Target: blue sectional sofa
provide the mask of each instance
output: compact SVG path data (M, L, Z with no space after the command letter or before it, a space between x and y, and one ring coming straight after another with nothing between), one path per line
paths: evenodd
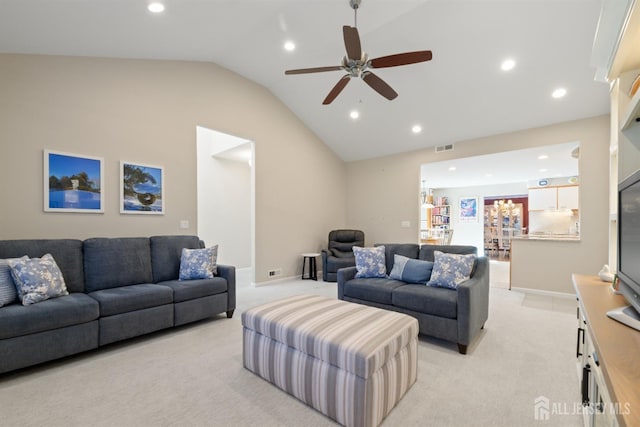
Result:
M439 287L433 287L422 284L411 284L388 278L355 278L356 266L338 270L338 299L395 311L410 315L418 320L420 333L457 343L460 354L466 354L469 345L478 336L488 317L489 295L489 264L487 257L477 257L470 279L460 284L456 290ZM434 262L434 251L461 254L477 254L477 248L473 246L398 244L384 244L387 275L393 268L395 254L410 258Z
M13 240L0 241L0 259L23 257L41 257L47 253L51 254L62 272L69 295L63 296L26 306L16 303L0 307L0 374L96 348L122 340L226 313L228 318L232 317L236 302L235 266L218 265L215 278L184 281L178 280L182 248L197 249L205 246L197 236L155 236L151 237L111 238L91 238L84 241L69 239Z

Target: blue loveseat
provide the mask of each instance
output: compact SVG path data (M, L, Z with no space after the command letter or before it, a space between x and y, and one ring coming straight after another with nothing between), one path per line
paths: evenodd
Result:
M427 286L423 284L411 284L388 278L355 278L356 267L342 268L337 273L338 284L337 288L339 299L403 313L418 319L420 333L432 336L457 343L460 354L466 354L469 345L478 336L488 317L489 293L489 265L487 257L478 257L475 262L470 279L462 283L455 289ZM473 246L445 245L385 244L385 261L387 274L392 271L395 253L410 258L434 262L434 251L459 254L477 254L477 248Z
M195 249L205 247L197 236L156 236L151 237L70 239L12 240L0 241L0 259L23 257L41 257L47 253L51 254L62 272L69 295L55 298L26 306L17 302L0 308L0 373L6 372L89 350L118 341L211 317L223 312L231 319L236 305L235 285L235 266L217 265L218 273L213 279L178 281L182 248Z

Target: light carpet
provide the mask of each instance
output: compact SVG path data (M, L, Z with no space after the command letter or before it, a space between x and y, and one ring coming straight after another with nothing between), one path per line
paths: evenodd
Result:
M298 280L254 288L244 284L238 287L238 308L233 319L223 317L157 333L0 377L0 426L332 426L334 422L281 391L242 367L242 329L239 313L251 306L293 294L307 293L336 297L336 284ZM490 296L490 315L480 339L470 347L468 355L460 355L455 344L421 336L419 344L418 380L384 422L383 426L469 426L579 426L579 388L574 357L576 327L575 302L553 303L527 305L525 294L493 287ZM548 421L536 421L533 402L540 396L549 398L552 412Z

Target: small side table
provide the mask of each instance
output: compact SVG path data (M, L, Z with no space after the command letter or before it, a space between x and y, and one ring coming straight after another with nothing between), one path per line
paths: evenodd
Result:
M313 280L317 281L317 268L316 259L321 253L303 253L302 255L303 259L302 274L301 280ZM305 270L307 258L309 261L309 271L307 276L305 276Z

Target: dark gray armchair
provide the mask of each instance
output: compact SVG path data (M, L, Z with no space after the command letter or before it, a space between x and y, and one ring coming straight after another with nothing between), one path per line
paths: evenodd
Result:
M328 249L322 250L321 254L322 258L322 264L323 280L329 282L337 282L337 269L355 266L355 258L352 250L353 246L364 246L364 232L359 230L343 229L339 230L334 230L329 233L328 241Z

